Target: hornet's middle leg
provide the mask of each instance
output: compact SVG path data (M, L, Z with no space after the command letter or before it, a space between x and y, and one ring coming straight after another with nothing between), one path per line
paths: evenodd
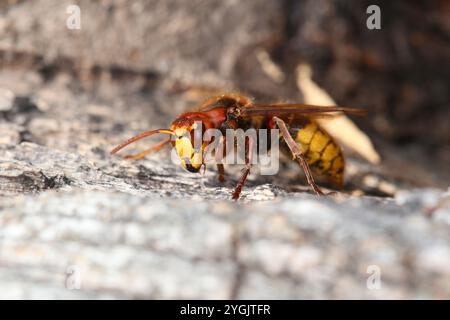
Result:
M218 178L219 182L223 183L225 180L225 172L224 165L222 164L217 164L218 176Z
M240 195L240 194L250 172L252 160L253 148L254 143L253 139L250 135L246 140L245 147L245 167L243 170L242 174L236 187L232 195L232 199L237 201Z

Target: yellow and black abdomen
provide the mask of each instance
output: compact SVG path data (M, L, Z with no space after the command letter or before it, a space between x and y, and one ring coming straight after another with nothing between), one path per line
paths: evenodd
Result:
M341 188L343 184L343 176L345 164L341 148L325 130L321 128L314 121L310 121L303 124L301 127L297 128L291 126L291 133L302 153L305 156L312 171L320 176L328 178L326 179Z

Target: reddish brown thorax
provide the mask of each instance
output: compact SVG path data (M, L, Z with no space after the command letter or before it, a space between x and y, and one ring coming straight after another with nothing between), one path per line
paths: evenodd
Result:
M171 130L175 131L177 129L183 128L189 131L192 130L192 127L196 121L201 121L204 129L205 130L213 128L219 128L226 119L225 108L221 107L216 108L202 112L189 112L181 114L171 125Z

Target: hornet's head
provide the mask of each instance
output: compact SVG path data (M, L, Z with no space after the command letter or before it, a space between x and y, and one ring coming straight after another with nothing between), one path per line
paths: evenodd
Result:
M183 168L190 172L199 172L199 171L203 164L203 154L208 143L202 141L206 126L211 127L207 117L199 112L189 112L182 115L172 123L170 129L159 129L143 132L129 139L115 147L111 152L113 154L130 144L135 142L143 138L157 134L168 134L171 136L152 148L145 151L145 154L159 150L165 145L172 143L181 161ZM138 159L142 157L140 154L126 158Z
M188 171L195 173L199 171L203 164L203 155L206 145L202 140L204 129L203 122L199 119L182 117L176 120L172 123L171 130L174 132L175 138L172 142L180 159L182 167Z

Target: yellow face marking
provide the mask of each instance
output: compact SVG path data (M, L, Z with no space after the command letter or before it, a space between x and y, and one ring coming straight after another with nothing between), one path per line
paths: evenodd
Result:
M312 139L314 134L318 129L317 125L314 123L310 123L305 126L305 127L301 129L297 132L296 141L302 143L300 144L304 144L309 145Z
M316 133L314 134L310 143L310 147L309 147L311 151L318 152L320 153L323 150L330 140L330 137L326 134L320 131L316 131Z
M181 165L186 169L191 172L195 172L199 170L203 163L203 159L202 152L198 152L194 152L194 148L191 141L188 137L183 135L187 132L185 129L176 129L175 134L179 137L175 141L175 148L178 155L181 161ZM203 152L203 144L202 146L202 150Z
M335 144L334 143L330 143L325 149L322 154L322 160L325 161L329 162L339 155L340 151L339 147Z
M182 138L177 138L175 141L175 146L177 153L181 159L185 158L189 158L190 159L193 153L194 149L192 145L190 140L186 137L180 137Z
M192 166L197 169L198 168L200 168L203 162L202 154L197 152L198 153L194 153L190 161Z

